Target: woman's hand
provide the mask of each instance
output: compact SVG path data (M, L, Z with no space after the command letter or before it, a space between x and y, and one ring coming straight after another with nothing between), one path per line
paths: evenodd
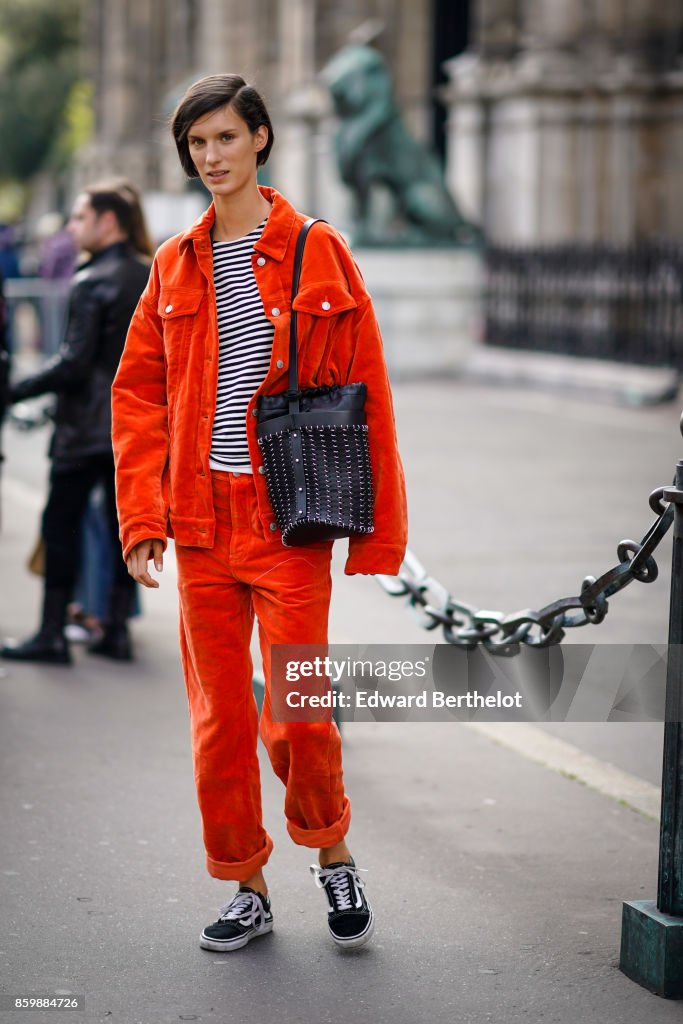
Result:
M159 583L150 576L147 567L148 560L153 558L156 571L160 573L163 569L163 557L164 545L162 540L156 538L143 541L136 545L130 552L126 560L128 572L137 582L149 588L159 588Z

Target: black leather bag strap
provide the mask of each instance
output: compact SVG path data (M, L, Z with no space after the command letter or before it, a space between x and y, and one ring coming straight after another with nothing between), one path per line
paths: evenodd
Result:
M321 218L310 218L304 222L298 235L295 252L291 298L289 359L288 388L289 412L293 414L300 412L298 384L298 358L297 354L298 324L297 312L294 308L294 301L298 293L302 267L304 250L306 239L311 228Z

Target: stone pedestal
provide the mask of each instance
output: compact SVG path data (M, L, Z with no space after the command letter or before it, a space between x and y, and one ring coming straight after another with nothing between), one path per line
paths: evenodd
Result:
M482 280L483 270L481 258L476 252L452 249L402 250L354 249L354 254L373 300L382 333L390 376L459 374L480 337Z

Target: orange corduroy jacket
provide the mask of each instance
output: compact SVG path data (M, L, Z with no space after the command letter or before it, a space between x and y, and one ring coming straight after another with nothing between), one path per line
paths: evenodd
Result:
M113 434L120 533L124 557L142 540L172 536L179 545L213 547L215 526L209 458L216 398L219 346L210 233L214 220L213 203L189 230L166 241L157 252L146 289L133 316L112 393ZM375 532L350 538L345 574L397 574L406 549L407 515L404 475L397 444L392 398L378 325L363 278L342 236L331 226L319 222L308 235L297 300L299 388L364 381L368 389L366 407L375 498ZM297 232L305 218L275 189L259 187L273 207L253 254L253 266L264 310L275 329L269 372L250 400L245 419L263 534L271 537L276 526L257 443L257 398L287 389L291 281Z

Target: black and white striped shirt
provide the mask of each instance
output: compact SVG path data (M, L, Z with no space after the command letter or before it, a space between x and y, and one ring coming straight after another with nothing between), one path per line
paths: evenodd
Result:
M213 241L213 274L216 297L219 335L219 361L216 406L210 455L210 467L217 470L237 472L253 472L249 457L246 429L246 411L250 399L267 374L270 362L274 328L265 315L252 264L253 247L261 235L265 224L265 219L258 227L244 237L228 242Z

